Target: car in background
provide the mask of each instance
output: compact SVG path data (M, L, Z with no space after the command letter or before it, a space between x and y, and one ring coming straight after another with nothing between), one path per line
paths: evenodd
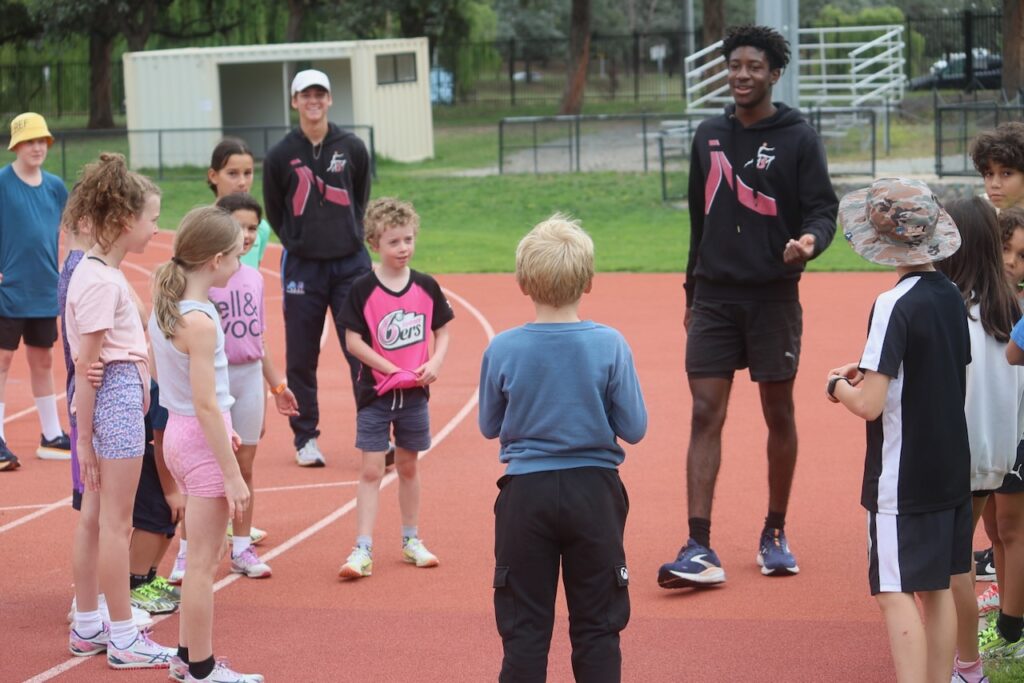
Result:
M973 66L974 72L972 82L968 83L966 75L966 53L953 53L933 63L928 74L910 80L909 85L910 90L937 89L1000 89L1002 81L1002 60L1000 55L992 53L985 48L973 48Z

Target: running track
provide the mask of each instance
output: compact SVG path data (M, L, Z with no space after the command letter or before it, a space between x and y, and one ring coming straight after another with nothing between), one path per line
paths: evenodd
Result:
M658 566L673 556L685 535L684 457L690 404L684 382L681 275L600 274L580 313L621 329L633 347L650 415L648 436L629 451L622 473L632 501L626 540L631 580L632 620L623 635L624 681L891 680L893 676L881 619L867 589L864 514L858 504L864 439L862 422L823 399L823 379L828 368L859 356L872 296L893 283L892 274L811 274L803 278L804 352L796 388L801 452L788 527L803 573L783 580L762 577L753 560L766 503L765 433L754 386L741 374L732 394L712 534L730 579L725 587L703 592L661 590L654 581ZM334 330L327 335L320 368L323 445L329 467L303 470L295 466L286 420L271 411L257 462L257 524L271 531L260 552L275 569L270 580L235 579L224 564L216 598L215 651L246 671L260 671L271 681L495 681L502 653L492 616L492 506L500 473L495 442L484 441L476 427L475 399L479 359L491 333L525 322L533 311L509 275L446 275L438 278L455 308L452 348L431 400L435 447L424 457L421 531L430 548L442 558L440 568L422 571L401 562L396 486L383 489L373 578L341 584L335 574L355 535L354 497L359 457L353 446L354 408ZM70 508L68 464L41 461L32 456L39 435L22 354L17 356L8 385L6 432L23 468L0 474L0 681L164 681L166 672L113 672L100 657L82 660L68 657L66 614L72 593L69 557L75 514ZM141 294L148 299L148 271L168 257L172 234L161 233L143 257L132 257L125 273ZM271 349L283 368L283 340L274 247L265 259ZM572 681L564 603L555 627L549 681ZM169 645L176 643L177 617L156 624L154 639ZM161 569L166 574L176 543Z

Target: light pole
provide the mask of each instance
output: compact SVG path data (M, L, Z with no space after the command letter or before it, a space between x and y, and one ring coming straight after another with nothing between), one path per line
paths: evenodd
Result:
M790 44L791 55L789 64L779 81L773 88L773 99L787 104L795 108L799 107L799 0L756 0L756 18L758 24L771 27L779 31Z

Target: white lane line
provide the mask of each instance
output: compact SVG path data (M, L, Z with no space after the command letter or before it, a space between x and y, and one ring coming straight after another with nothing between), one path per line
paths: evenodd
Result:
M356 501L354 497L343 505L266 553L261 553L261 557L266 561L272 560L286 552L355 509ZM432 446L418 455L421 460L444 441L474 409L478 401L478 386L459 411L432 439ZM82 657L68 660L25 681L25 683L43 683L91 659ZM483 328L490 342L494 335L492 326L481 313L464 299L448 289L444 289L447 295L464 306ZM232 572L214 584L213 589L215 593L230 585L243 576ZM392 471L381 480L381 488L388 486L397 479L397 473ZM161 615L153 617L154 625L173 615Z
M39 509L35 512L29 514L12 521L0 527L0 533L4 533L21 525L27 523L48 513L66 506L71 502L72 498L68 497L45 506Z

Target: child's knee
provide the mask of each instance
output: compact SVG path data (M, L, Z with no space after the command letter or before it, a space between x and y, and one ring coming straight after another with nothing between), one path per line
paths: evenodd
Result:
M418 471L418 461L415 457L410 459L404 460L398 459L396 462L395 467L400 479L407 480L416 478Z
M383 477L385 469L384 462L364 462L360 474L361 482L369 484L379 483Z

